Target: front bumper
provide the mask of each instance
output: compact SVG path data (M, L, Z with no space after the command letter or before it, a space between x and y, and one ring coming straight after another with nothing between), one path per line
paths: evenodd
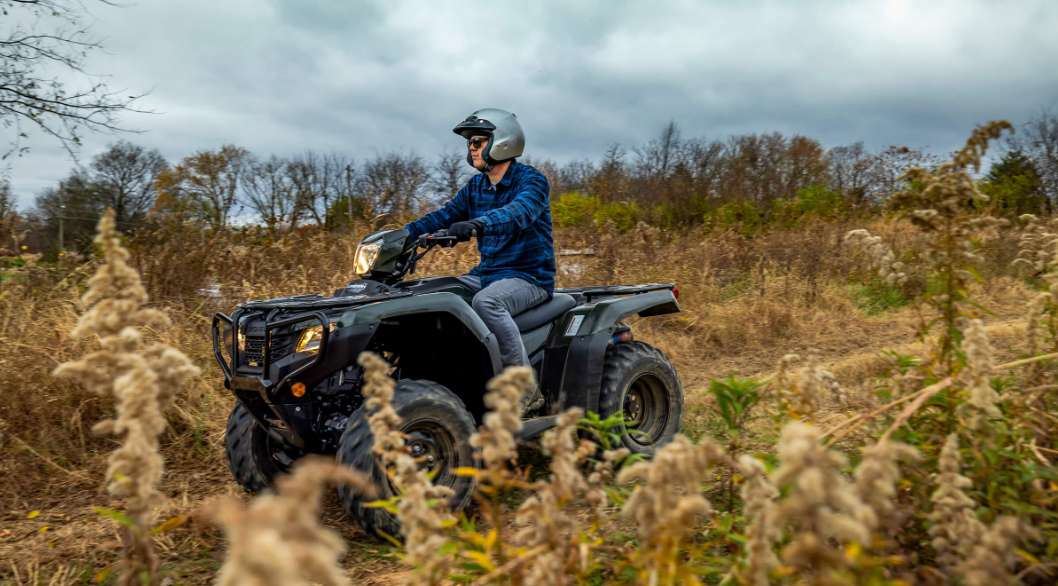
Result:
M212 321L212 336L214 355L225 377L225 384L262 426L295 446L303 448L314 441L318 415L311 400L318 388L326 388L345 367L355 364L360 353L365 350L378 329L379 321L363 323L342 327L340 321L332 332L329 325L337 319L320 311L296 313L286 316L276 316L277 312L262 313L241 309L228 316L217 312ZM255 334L263 333L263 342L253 361L246 360L237 343L236 325L242 326L243 319L256 321ZM303 327L297 327L305 322L308 327L322 325L322 333L318 353L294 353L292 346ZM227 360L221 351L224 345L222 330L224 326L232 328L230 344L226 349L231 360ZM294 397L291 387L300 381L309 390L302 397ZM250 366L259 356L261 361L258 366ZM278 347L287 348L282 352L273 352Z

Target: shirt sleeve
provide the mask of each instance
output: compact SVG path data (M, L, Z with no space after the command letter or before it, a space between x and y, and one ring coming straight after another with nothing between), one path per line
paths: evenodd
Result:
M525 183L512 201L503 207L494 209L477 218L482 223L484 233L493 235L512 234L528 228L544 210L549 207L549 188L546 178L540 174L536 174Z
M456 195L441 208L424 216L418 220L410 223L405 226L412 238L417 238L422 235L449 228L452 224L461 221L469 220L469 206L468 183Z

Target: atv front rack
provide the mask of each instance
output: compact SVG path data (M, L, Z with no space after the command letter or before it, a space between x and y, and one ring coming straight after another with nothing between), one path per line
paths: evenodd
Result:
M266 316L265 331L265 341L262 354L263 364L261 374L261 382L264 388L278 389L289 380L317 365L326 355L330 332L329 321L326 315L321 312L304 313L273 321L273 317L279 312L277 307ZM312 361L289 373L273 386L268 379L271 360L271 346L273 329L311 320L319 321L322 330L319 348ZM231 317L219 312L214 315L211 325L214 355L221 367L229 387L237 371L238 359L238 334L237 325L244 313L250 312L245 308L237 310ZM220 349L223 342L220 330L221 321L233 329L229 351L231 358L230 366L226 363ZM264 309L258 306L254 309Z

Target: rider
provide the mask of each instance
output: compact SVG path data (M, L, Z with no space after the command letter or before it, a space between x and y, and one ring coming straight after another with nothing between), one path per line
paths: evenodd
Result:
M488 108L476 111L452 130L467 140L468 149L467 162L480 172L471 178L455 197L442 207L405 226L410 235L409 243L423 235L445 229L461 242L477 236L481 263L459 279L474 295L471 306L496 337L504 366L528 366L529 362L517 326L511 317L549 300L553 296L555 268L548 181L536 168L515 161L523 152L525 140L522 128L514 114L500 109ZM523 415L543 406L543 397L537 387L526 393L522 400Z

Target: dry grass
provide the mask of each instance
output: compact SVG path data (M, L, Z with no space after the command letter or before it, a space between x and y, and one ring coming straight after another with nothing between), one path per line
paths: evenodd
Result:
M559 257L559 287L607 283L677 282L682 314L632 322L637 338L661 347L679 368L689 406L685 429L694 437L710 432L714 416L703 390L711 377L769 377L782 354L818 349L821 363L848 390L853 407L873 401L874 376L884 372L883 348L923 356L932 342L914 337L926 310L902 303L892 289L880 289L867 257L844 243L846 232L861 227L892 245L895 258L914 266L925 247L923 236L905 221L879 217L867 223L821 222L751 238L724 232L663 232L643 224L626 233L557 231L556 250L592 250L594 254ZM90 426L113 411L113 402L49 375L58 365L89 352L91 343L66 336L85 309L78 300L96 260L81 269L58 275L29 270L22 278L4 280L0 303L0 479L0 579L25 584L28 565L40 568L41 584L63 571L84 582L120 558L116 525L90 512L92 506L117 506L103 491L107 455L114 447L113 440L90 434ZM164 519L188 513L204 498L237 492L227 472L223 454L224 423L234 403L214 363L208 333L210 315L246 299L310 292L329 293L349 280L356 237L303 230L275 243L251 232L220 235L203 241L199 232L164 224L130 242L131 264L141 272L155 308L167 312L172 323L144 328L148 339L178 347L202 370L176 398L161 445L167 473L159 488L170 501L160 512ZM984 281L971 287L973 299L995 312L983 319L999 363L1025 352L1024 309L1033 291L1009 263L1017 256L1020 229L994 227L978 239ZM163 574L183 583L207 583L219 566L222 541L218 531L194 523L158 537ZM419 276L463 273L477 261L474 249L466 246L435 252L422 263ZM365 570L396 567L395 557L385 546L356 544L345 562ZM325 499L323 518L347 539L360 537L334 499ZM824 429L848 416L826 399L816 421ZM908 286L929 287L927 276L908 272ZM766 430L756 441L775 442L775 433ZM205 296L199 290L219 286L219 296Z

